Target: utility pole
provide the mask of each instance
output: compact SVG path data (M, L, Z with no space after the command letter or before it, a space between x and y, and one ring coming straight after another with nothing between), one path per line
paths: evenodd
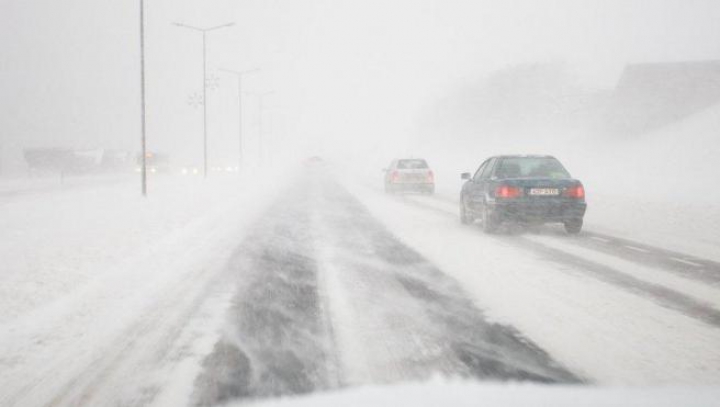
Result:
M176 26L196 31L202 33L202 38L203 54L202 58L203 64L203 141L203 157L204 177L207 178L208 170L208 144L207 129L208 125L207 118L207 62L206 39L206 35L208 32L232 26L234 25L234 22L208 28L202 28L179 23L174 23Z
M146 105L145 72L145 25L144 0L140 0L140 46L141 78L141 151L142 157L141 180L141 192L144 198L147 196L147 186L146 137Z
M275 91L270 91L258 94L257 94L259 105L259 123L258 138L259 158L259 162L261 166L264 161L264 149L263 136L264 138L263 129L263 119L264 103L265 97L272 95Z
M238 114L238 144L239 148L238 153L238 170L239 172L244 163L243 154L244 145L243 136L243 122L242 97L243 93L242 88L242 81L244 76L250 74L255 73L261 70L258 68L242 71L238 71L220 68L219 70L228 73L235 75L237 79Z
M0 177L2 177L3 173L3 162L4 156L3 145L3 141L0 135Z

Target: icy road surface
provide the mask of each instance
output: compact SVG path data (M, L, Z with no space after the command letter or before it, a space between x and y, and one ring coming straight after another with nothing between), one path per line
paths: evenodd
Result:
M510 228L499 235L485 236L477 226L460 226L454 200L437 196L385 195L376 188L339 180L318 167L304 172L276 192L256 193L250 184L233 194L209 195L212 210L183 206L146 241L139 234L127 239L128 218L115 214L117 224L90 210L65 212L68 223L104 221L103 238L118 245L118 254L84 262L90 276L57 268L50 288L41 286L49 266L22 269L23 246L2 248L8 256L0 328L0 406L69 405L212 405L237 399L302 394L352 386L426 380L438 375L496 382L718 385L720 381L720 265L709 260L591 232L570 238L552 227L524 230ZM16 219L20 209L31 205L38 220L43 220L42 204L30 195L8 195L1 222L18 242L40 229L51 243L63 234L41 221L25 225ZM38 256L58 257L50 247L37 247ZM128 249L134 244L151 247L139 255ZM56 196L53 204L62 206L64 197ZM91 235L85 246L100 238Z

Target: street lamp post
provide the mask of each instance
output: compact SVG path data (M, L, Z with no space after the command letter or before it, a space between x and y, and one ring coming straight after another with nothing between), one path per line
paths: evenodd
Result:
M174 23L176 26L196 31L202 33L203 57L203 157L204 177L207 178L208 165L207 154L208 145L207 136L207 62L206 39L206 35L208 32L232 26L234 25L234 22L208 28L202 28L179 23Z
M141 74L141 144L142 161L141 176L141 193L145 198L147 195L147 174L146 151L146 106L145 83L145 31L144 0L140 0L140 52Z
M261 70L259 68L243 71L238 71L220 68L219 70L225 72L235 75L237 77L238 107L238 144L239 148L238 153L238 172L244 164L243 153L244 144L243 141L242 97L242 82L244 75L255 73Z
M269 91L263 93L257 94L259 106L259 120L258 139L259 157L259 161L260 165L263 165L265 153L264 155L263 132L263 119L264 103L265 97L272 95L275 91Z

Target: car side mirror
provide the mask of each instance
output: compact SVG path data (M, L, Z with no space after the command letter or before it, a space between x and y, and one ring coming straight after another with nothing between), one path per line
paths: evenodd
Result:
M461 175L461 179L464 180L470 180L471 178L471 174L469 173L462 173Z

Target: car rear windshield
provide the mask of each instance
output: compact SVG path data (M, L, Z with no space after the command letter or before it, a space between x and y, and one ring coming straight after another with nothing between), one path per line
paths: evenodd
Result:
M424 169L428 168L426 161L421 159L406 159L402 160L399 160L397 166L398 169Z
M496 177L503 179L510 178L555 178L559 179L566 178L570 178L570 174L565 169L557 159L549 157L516 157L512 158L503 158L495 172Z

